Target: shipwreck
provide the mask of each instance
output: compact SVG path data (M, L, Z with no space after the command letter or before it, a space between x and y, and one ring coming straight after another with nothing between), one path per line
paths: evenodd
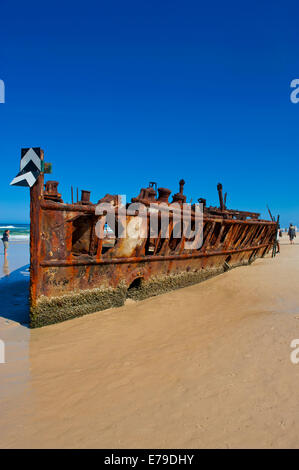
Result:
M81 198L74 202L72 188L71 203L65 203L58 191L58 181L47 181L44 185L44 174L50 172L50 165L45 163L43 151L38 148L22 149L20 171L11 184L30 187L30 327L38 327L109 308L123 305L127 297L138 300L197 283L235 267L249 264L270 252L275 244L278 224L275 220L261 220L258 213L227 209L225 196L222 191L222 185L218 183L219 207L207 206L205 199L198 199L202 209L199 216L194 204L187 204L184 192L184 180L180 181L179 192L173 195L171 203L169 199L171 192L168 188L157 188L155 182L140 190L140 194L132 199L136 210L124 214L125 206L117 195L107 195L94 204L90 200L90 192L82 189ZM193 227L197 218L201 218L201 243L190 246L188 237L181 228L184 224L183 207L189 208L190 223ZM132 231L123 229L124 222L129 226L137 227L140 221L148 230L133 236ZM161 223L164 213L171 204L175 204L175 209L169 212L167 222L167 237ZM157 234L153 236L149 223L154 212L156 222ZM99 213L97 209L99 203L105 203L107 210ZM153 209L141 214L138 204ZM109 206L115 217L112 224ZM174 236L175 229L180 236ZM189 238L196 239L196 234Z

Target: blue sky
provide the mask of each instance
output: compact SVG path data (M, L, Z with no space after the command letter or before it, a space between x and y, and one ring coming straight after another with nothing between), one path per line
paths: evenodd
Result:
M0 221L29 222L29 189L9 187L9 182L18 172L21 147L41 146L45 151L45 160L53 163L52 179L58 180L64 201L70 202L70 186L91 190L94 203L107 193L121 193L133 198L150 180L177 193L179 178L186 179L185 192L188 200L203 197L212 205L217 203L216 183L222 182L228 194L228 204L231 208L258 211L267 217L266 204L276 214L280 212L283 226L292 221L299 225L298 174L299 136L299 106L290 102L290 81L299 77L298 20L299 8L295 1L207 2L185 0L181 1L61 1L41 2L29 1L1 2L0 55L0 77L6 84L6 104L0 104L0 152L2 164L0 175Z

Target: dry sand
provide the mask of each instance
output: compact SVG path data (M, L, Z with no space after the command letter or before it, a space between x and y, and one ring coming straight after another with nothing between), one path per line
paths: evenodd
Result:
M0 364L0 443L1 447L162 448L299 447L299 365L290 363L291 340L299 337L299 245L290 246L285 244L277 258L259 260L250 266L236 269L200 284L137 303L131 302L120 308L102 312L32 331L11 321L0 324L0 337L4 335L7 343L7 364Z

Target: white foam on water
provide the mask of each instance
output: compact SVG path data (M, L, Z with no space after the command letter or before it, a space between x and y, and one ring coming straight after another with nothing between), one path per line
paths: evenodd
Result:
M10 235L9 240L12 241L24 241L28 240L29 242L30 236L29 234L24 234L26 235Z

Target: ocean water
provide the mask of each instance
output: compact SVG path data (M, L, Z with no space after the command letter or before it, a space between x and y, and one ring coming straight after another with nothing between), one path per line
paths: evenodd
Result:
M30 260L29 245L29 224L0 223L0 238L2 237L3 232L8 226L11 234L6 257L4 257L3 242L0 240L0 339L4 337L1 336L1 327L10 326L9 320L24 324L28 323L29 314L28 311L28 297L30 276L29 265Z
M2 238L3 232L8 229L10 230L10 235L9 239L10 241L19 242L29 241L30 235L30 224L5 223L0 223L0 238Z

